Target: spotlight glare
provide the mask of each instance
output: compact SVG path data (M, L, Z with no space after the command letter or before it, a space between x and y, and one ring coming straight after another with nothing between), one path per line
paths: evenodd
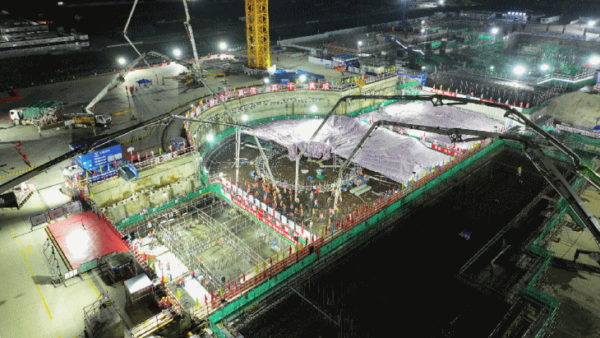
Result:
M181 49L177 48L174 48L172 52L174 57L176 57L176 58L180 57L182 53Z
M513 73L518 76L525 74L526 70L526 68L525 67L521 65L518 65L513 68Z
M124 57L119 57L117 60L118 64L123 66L124 65L128 62L127 61Z
M310 110L312 113L316 113L318 111L318 107L315 105L311 105Z
M206 139L208 142L212 142L214 139L214 135L211 133L210 133L206 135Z
M301 74L299 77L299 81L301 82L305 82L307 79L307 78L305 74Z

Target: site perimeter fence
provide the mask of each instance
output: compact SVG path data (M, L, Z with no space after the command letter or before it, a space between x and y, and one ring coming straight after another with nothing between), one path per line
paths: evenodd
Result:
M272 265L245 281L240 283L236 289L225 292L221 295L211 299L211 305L214 309L226 304L208 318L217 335L222 335L215 325L232 314L242 309L248 304L253 302L273 288L280 286L283 281L311 264L318 256L327 254L347 241L351 240L364 231L384 218L389 217L402 206L418 198L425 193L475 161L481 158L502 146L505 141L498 141L491 143L487 141L482 145L452 160L436 171L424 177L408 188L397 192L386 198L378 201L371 205L365 205L348 216L346 220L337 222L333 232L325 230L321 237L305 246L298 246L293 254ZM244 293L244 297L239 297Z

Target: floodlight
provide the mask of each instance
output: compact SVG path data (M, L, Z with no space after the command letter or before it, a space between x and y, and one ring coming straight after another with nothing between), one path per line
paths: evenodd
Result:
M118 64L123 66L124 65L128 62L127 61L124 57L119 57L118 56L117 61Z
M174 48L172 52L173 56L177 58L181 56L182 52L181 49L177 48Z
M223 41L221 41L218 46L219 48L219 50L224 51L228 48L227 43Z
M270 79L267 77L266 76L263 80L263 81L265 84L269 84L270 83Z
M312 105L310 106L310 110L312 113L316 113L318 111L318 107L316 105Z
M526 68L525 67L521 65L518 65L513 68L513 73L518 76L525 74L526 70Z
M307 79L307 78L305 74L301 74L299 77L299 81L301 82L305 82Z
M499 33L499 29L498 27L494 27L491 29L491 33L494 35L498 34Z
M246 122L248 119L248 115L246 114L242 114L241 116L241 120L244 122Z
M540 65L540 70L542 71L546 71L550 69L550 66L547 64L544 64Z
M214 135L212 133L208 133L206 136L206 140L209 142L212 142L214 139Z

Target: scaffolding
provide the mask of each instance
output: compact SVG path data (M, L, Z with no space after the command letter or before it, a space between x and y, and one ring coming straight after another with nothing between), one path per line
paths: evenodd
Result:
M179 258L189 271L198 271L207 278L210 291L224 289L228 282L235 280L252 267L265 264L268 255L261 255L269 243L277 240L276 236L257 224L251 219L236 209L230 208L213 195L206 195L171 213L163 215L160 219L155 219L158 223L156 234L158 241ZM247 242L240 237L241 233L254 225L258 226L258 235L254 238Z

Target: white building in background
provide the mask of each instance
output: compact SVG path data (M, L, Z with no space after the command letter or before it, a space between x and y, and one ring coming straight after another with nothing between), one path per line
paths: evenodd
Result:
M12 17L7 11L0 12L0 59L5 58L32 55L47 54L81 50L83 48L89 47L88 34L72 33L62 33L55 31L50 31L48 24Z

